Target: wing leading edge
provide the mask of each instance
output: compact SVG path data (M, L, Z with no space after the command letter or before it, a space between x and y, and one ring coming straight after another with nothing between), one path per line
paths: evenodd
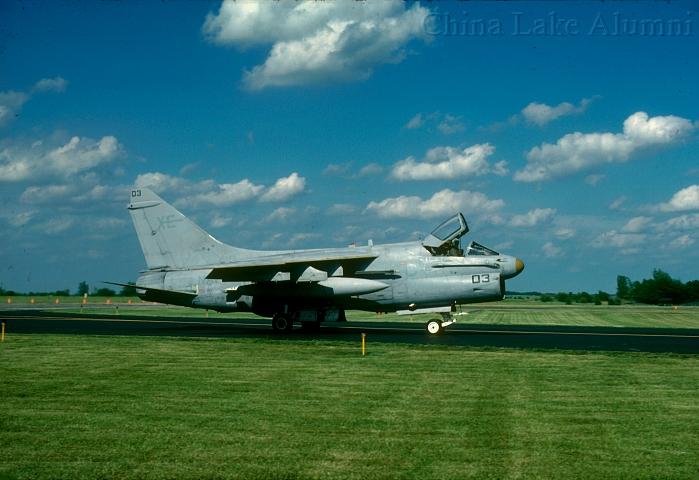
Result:
M253 282L266 281L321 282L332 276L347 276L358 270L362 269L378 256L374 254L349 252L333 253L310 252L301 252L297 253L273 255L248 259L212 267L210 272L206 277L210 279L219 279L223 281L249 281Z

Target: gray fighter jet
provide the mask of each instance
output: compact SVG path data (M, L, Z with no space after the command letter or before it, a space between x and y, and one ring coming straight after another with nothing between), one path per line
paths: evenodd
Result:
M290 332L296 323L308 328L318 327L321 322L344 321L346 309L405 314L433 313L441 315L426 324L428 334L438 334L454 321L455 305L502 300L505 293L505 280L518 275L525 266L520 259L499 253L472 241L462 250L461 237L469 231L463 215L459 213L444 222L422 241L375 245L370 240L366 246L304 250L262 251L238 248L222 243L211 236L148 188L134 188L130 193L129 211L149 269L140 273L135 286L141 299L169 304L227 312L250 312L272 318L272 329L281 332Z

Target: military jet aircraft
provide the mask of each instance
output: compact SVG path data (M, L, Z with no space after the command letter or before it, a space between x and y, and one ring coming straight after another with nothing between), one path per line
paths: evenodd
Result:
M129 211L149 269L140 273L135 285L139 297L146 300L223 312L250 312L271 318L273 331L290 332L296 323L308 328L318 327L321 322L344 321L346 309L405 314L435 313L441 316L427 322L426 331L435 336L454 321L455 305L502 300L505 293L505 280L518 275L525 266L520 259L500 253L472 241L462 250L461 239L469 230L463 215L459 213L442 223L422 241L375 245L370 240L366 246L302 250L263 251L238 248L219 242L148 188L135 188L130 191Z

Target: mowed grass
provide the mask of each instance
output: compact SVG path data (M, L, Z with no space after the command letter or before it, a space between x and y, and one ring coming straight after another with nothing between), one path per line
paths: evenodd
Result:
M471 323L514 325L551 325L654 328L699 328L699 306L681 306L676 308L668 306L632 305L617 306L599 305L564 305L522 306L515 303L510 304L506 303L485 305L480 308L474 308L471 313L461 317L460 321Z
M358 344L271 340L155 338L52 335L11 335L1 347L0 477L19 478L364 478L557 478L698 478L699 470L699 357L629 353L569 353L369 344L369 355L361 357Z

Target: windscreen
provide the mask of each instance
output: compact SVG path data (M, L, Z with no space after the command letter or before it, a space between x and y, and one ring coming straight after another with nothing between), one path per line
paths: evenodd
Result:
M468 247L466 251L466 255L494 256L499 255L499 253L484 246L475 242L471 242Z

